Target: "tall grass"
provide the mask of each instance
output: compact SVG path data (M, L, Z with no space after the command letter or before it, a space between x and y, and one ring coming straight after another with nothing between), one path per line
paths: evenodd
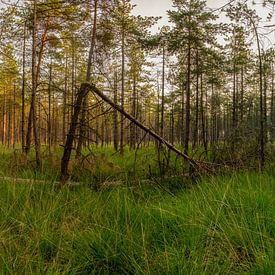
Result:
M195 183L187 188L166 190L149 186L138 186L131 188L118 188L96 192L85 186L72 189L63 189L56 191L54 185L0 183L0 274L182 274L272 274L275 270L275 230L274 177L267 175L241 174L230 177L219 177Z

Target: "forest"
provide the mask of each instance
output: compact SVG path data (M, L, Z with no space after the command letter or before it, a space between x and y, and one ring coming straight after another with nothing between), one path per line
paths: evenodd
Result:
M0 274L275 274L275 23L275 0L247 0L215 1L215 9L211 0L0 0L0 260ZM170 4L170 8L162 15L161 8Z

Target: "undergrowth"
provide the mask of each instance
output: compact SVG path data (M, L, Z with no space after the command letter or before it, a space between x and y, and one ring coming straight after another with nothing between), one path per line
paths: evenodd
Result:
M136 150L130 150L126 145L123 156L114 150L112 146L92 146L83 150L83 154L81 158L75 159L75 152L73 151L69 165L69 170L71 177L71 181L88 183L95 186L104 182L123 181L124 183L155 178L166 177L178 175L189 175L190 167L188 163L172 152L168 152L164 147L160 152L153 143L147 146L142 146ZM50 155L47 146L42 146L42 157L43 163L41 171L37 171L34 152L32 149L28 156L22 153L21 148L15 149L0 146L0 177L3 176L51 181L55 181L59 180L61 159L63 151L63 147L54 147ZM209 150L206 156L202 148L198 147L197 150L190 151L189 155L195 159L206 160L209 164L213 161L219 164L212 167L216 173L229 173L239 171L259 171L259 163L256 157L248 160L248 166L244 165L245 154L241 151L232 155L223 151L215 150ZM275 156L272 151L270 145L267 149L265 170L269 173L274 173L275 167Z
M94 146L89 150L87 149L83 151L83 156L77 160L75 157L75 152L73 152L69 165L69 169L72 181L83 182L95 184L110 181L121 180L125 182L134 180L147 179L153 177L159 177L161 174L161 170L165 170L166 175L181 173L185 170L185 165L181 159L172 154L169 160L169 165L159 164L159 161L156 147L152 145L153 146L143 147L135 151L125 147L125 152L123 157L110 146L98 147ZM61 158L63 153L62 148L56 147L52 154L49 155L47 147L43 147L42 154L43 165L41 171L36 171L35 155L33 151L27 156L21 152L21 148L16 150L0 147L0 176L4 176L33 179L34 178L41 180L54 181L59 179ZM162 153L161 160L166 159Z

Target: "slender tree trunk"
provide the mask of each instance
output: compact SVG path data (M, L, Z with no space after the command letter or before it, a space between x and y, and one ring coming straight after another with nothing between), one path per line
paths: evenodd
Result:
M184 85L182 84L180 85L181 91L181 109L179 117L179 122L180 120L179 127L179 131L180 137L179 137L181 141L181 145L184 147L185 134L184 127L184 118L185 102L185 92Z
M34 140L36 159L36 165L39 170L42 168L42 164L40 150L40 143L37 128L37 124L36 105L36 101L37 83L38 77L37 73L38 73L36 62L36 53L37 45L36 41L37 29L37 0L34 0L34 15L33 22L32 53L32 98L31 103L33 111L32 121Z
M159 72L157 72L157 99L156 114L156 131L159 135L160 133L160 108L161 110L160 105L160 94L159 79Z
M174 132L175 124L174 109L174 105L172 102L171 111L171 122L170 133L171 137L170 135L170 141L173 146L174 144Z
M262 57L261 53L260 42L258 33L257 28L252 18L250 18L255 32L257 42L257 46L259 63L259 80L260 100L260 131L259 135L260 145L260 154L259 152L260 160L260 171L264 171L265 161L265 134L266 128L265 130L266 123L266 119L264 107L265 103L264 102L265 97L263 89L263 74Z
M66 54L65 63L65 77L64 82L65 80L64 86L63 101L63 105L62 122L62 138L63 144L65 144L66 136L66 128L67 118L66 120L67 112L67 101L68 83L68 59Z
M75 72L76 68L75 53L75 39L76 38L72 37L72 45L71 68L71 107L70 114L71 112L70 119L73 115L74 110L75 96Z
M11 99L9 95L8 109L7 124L8 135L7 140L8 144L8 148L10 147L11 139Z
M165 46L163 45L162 62L162 82L161 99L161 129L160 134L163 138L164 136L164 104L165 88Z
M124 23L125 25L124 18L123 17L123 21L121 33L122 38L121 43L121 53L122 57L121 62L121 108L124 109L124 102L125 84L125 28ZM120 139L120 154L123 155L124 153L124 117L122 113L121 112L120 120L121 118ZM125 0L123 0L123 7L125 7Z
M91 78L92 66L92 61L94 53L95 44L96 38L97 15L97 10L98 0L94 0L94 7L93 22L93 26L91 38L91 43L89 53L87 68L86 78L86 82L90 82ZM82 111L80 123L80 133L76 152L76 156L79 157L81 154L81 150L84 143L85 138L88 132L87 121L87 105L88 107L87 101L87 97L85 97L83 102L83 106Z
M51 103L52 93L52 62L50 65L49 76L48 93L48 145L49 155L51 155L52 139L52 122L51 109L52 101Z
M23 51L22 56L23 54L22 69L22 82L21 101L21 105L22 103L21 112L21 140L22 150L24 153L25 149L25 76L26 58L26 21L24 24L23 44Z
M274 68L274 64L272 60L271 78L271 94L270 109L271 127L271 136L272 142L275 138L275 105L274 107L275 101L275 96L274 79L274 73L275 75ZM274 52L273 53L274 55Z
M194 127L193 144L193 150L196 146L198 141L198 131L199 113L199 74L200 76L199 69L199 56L198 51L197 49L196 56L196 67L197 71L196 76L196 89L195 110L195 123Z
M236 79L236 61L234 56L233 74L233 94L232 111L232 124L234 136L235 136L235 133L237 125L236 110ZM235 143L233 139L232 145L234 146Z
M264 121L264 143L266 143L268 139L267 136L267 90L268 82L266 73L264 71L263 75L264 73L263 80L263 113L264 119L263 117Z
M136 96L137 90L136 92L137 85L136 81L137 75L136 77L136 72L134 72L133 77L133 86L132 103L132 116L136 118ZM135 124L131 123L130 128L130 149L135 149L136 143L136 128Z
M27 127L26 142L25 148L24 152L27 154L29 153L30 149L32 134L32 129L33 107L33 102L31 101L30 109L28 119Z
M16 140L16 86L14 83L13 96L13 148L15 148Z
M210 121L210 145L213 153L214 149L215 135L215 128L216 122L215 124L216 118L216 110L215 112L216 106L216 102L214 92L214 84L212 80L211 85L211 91L210 104L211 102L210 111L211 116Z
M4 86L4 101L3 116L3 142L2 142L5 146L6 144L7 128L7 101L6 90Z
M206 131L205 120L204 110L203 97L203 75L201 72L200 79L200 83L201 85L200 90L201 94L200 99L201 97L200 106L201 121L202 129L202 134L201 132L202 140L205 152L207 152L208 147L207 144L207 139L206 135L207 135ZM206 107L207 109L207 104Z
M243 121L244 111L244 65L242 65L241 70L241 87L240 102L240 118L241 122Z
M187 63L187 81L186 88L187 86L186 93L186 106L185 129L185 133L184 152L187 156L188 154L189 143L190 129L190 106L191 88L191 41L189 41L188 44ZM190 29L189 31L189 37L190 35Z
M40 148L39 151L37 147L39 144L39 139L37 127L37 123L36 110L33 109L36 108L36 94L37 86L40 74L41 64L45 45L46 45L48 29L49 27L50 17L48 17L46 21L46 25L41 39L40 48L38 55L38 62L36 57L37 51L37 43L36 39L37 31L37 0L34 0L34 12L32 36L33 41L32 48L32 92L30 109L28 118L28 122L26 140L25 153L28 154L30 150L31 141L32 135L32 130L38 138L34 137L36 151L36 158L39 158L40 152L39 154ZM33 129L33 124L35 124L35 129ZM37 165L39 165L39 160L37 160Z
M38 169L41 169L42 164L41 160L40 149L40 145L38 133L37 128L36 105L36 95L37 85L39 73L39 69L38 64L42 63L41 62L43 49L43 43L45 43L45 39L46 33L43 34L42 43L39 55L39 61L36 65L36 56L37 44L36 40L37 30L37 0L34 0L33 13L33 19L32 42L32 89L31 102L30 111L28 119L28 129L26 138L26 142L25 153L29 153L31 141L31 133L33 128L36 158L36 165Z

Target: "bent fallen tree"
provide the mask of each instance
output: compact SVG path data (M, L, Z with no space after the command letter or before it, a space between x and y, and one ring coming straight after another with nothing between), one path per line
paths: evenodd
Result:
M159 142L164 145L169 149L174 152L185 160L190 163L195 170L202 170L209 171L209 169L205 163L199 162L191 158L191 157L177 149L177 148L170 143L148 127L143 124L131 115L118 105L116 104L98 89L94 84L90 83L82 83L79 91L77 95L76 102L74 107L74 111L72 119L64 148L63 156L61 162L61 175L60 179L61 183L66 183L69 178L68 166L71 154L73 147L73 143L78 122L78 118L80 113L83 100L89 91L94 93L107 103L113 108L122 114L133 123L141 129L150 135Z

